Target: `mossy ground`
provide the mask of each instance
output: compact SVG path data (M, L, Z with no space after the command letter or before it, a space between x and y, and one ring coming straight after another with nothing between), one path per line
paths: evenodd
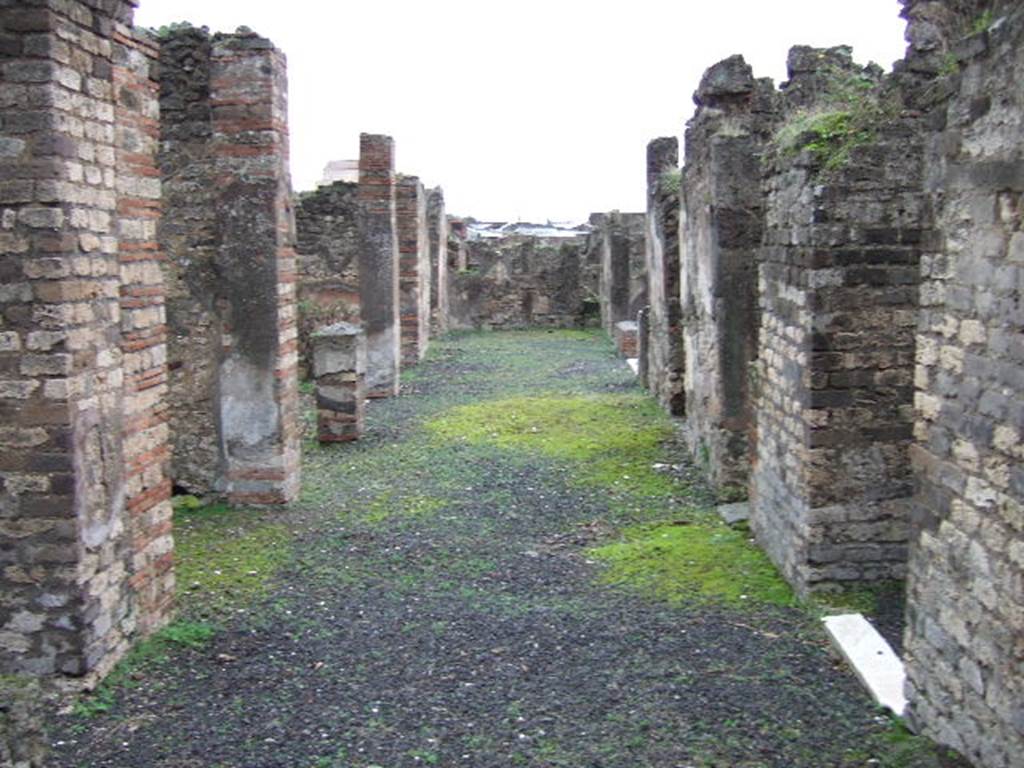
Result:
M459 334L434 344L427 360L404 376L403 397L370 404L366 438L344 447L305 443L303 500L288 510L235 510L182 503L175 517L182 625L141 648L154 663L127 662L112 676L99 706L61 721L55 765L166 768L293 766L300 768L403 768L410 766L663 768L670 765L817 768L877 764L929 768L943 764L927 744L894 745L889 720L877 713L850 674L831 657L815 616L799 606L745 532L724 527L710 512L713 500L675 436L675 427L644 394L606 339L592 331ZM909 748L917 762L890 762Z

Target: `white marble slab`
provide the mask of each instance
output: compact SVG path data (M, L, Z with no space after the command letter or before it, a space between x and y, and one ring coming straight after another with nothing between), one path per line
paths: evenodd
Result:
M888 643L860 613L824 617L823 622L834 644L878 704L889 709L897 716L903 716L906 705L904 694L905 671L902 663Z

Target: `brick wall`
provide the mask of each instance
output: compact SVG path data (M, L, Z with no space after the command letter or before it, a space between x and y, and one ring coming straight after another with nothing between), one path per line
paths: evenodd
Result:
M1024 630L1024 374L1024 231L1024 144L1024 102L1019 85L1024 77L1024 14L1016 3L996 4L990 29L960 38L987 6L946 3L939 19L910 2L911 17L909 70L928 71L929 65L953 55L959 71L938 81L932 92L952 92L952 99L938 110L927 156L929 190L935 194L937 236L922 257L921 310L917 332L914 464L919 481L909 567L906 654L910 721L925 733L963 752L980 767L1007 768L1018 765L1024 752L1024 676L1021 665Z
M53 5L6 5L0 12L6 34L1 58L3 98L0 105L0 360L0 537L5 566L0 577L0 672L84 676L105 673L124 651L132 634L158 626L165 619L172 580L166 495L164 431L160 421L163 346L159 275L152 269L160 254L151 241L160 186L153 175L154 91L149 79L150 44L130 31L134 3L86 2ZM152 403L152 420L138 417L147 402Z
M154 75L159 53L155 40L120 23L114 28L113 93L115 100L117 199L117 231L119 236L121 345L125 390L123 410L126 504L132 555L130 583L136 596L137 625L144 635L164 625L170 618L174 590L169 425L165 291L161 266L163 256L156 237L161 214L161 183L156 159L159 141L159 87Z

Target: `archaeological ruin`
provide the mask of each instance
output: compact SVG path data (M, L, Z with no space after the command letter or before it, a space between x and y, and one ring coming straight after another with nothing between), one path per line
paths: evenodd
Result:
M366 400L399 395L403 371L425 359L431 339L453 331L600 327L638 367L640 384L675 419L687 449L722 501L747 501L751 534L799 596L905 581L904 652L908 726L985 768L1020 767L1024 748L1024 10L1016 0L900 0L909 48L892 73L856 63L850 47L790 49L784 84L758 77L740 54L715 63L695 86L696 111L682 138L658 137L647 145L645 170L646 212L598 212L575 230L490 223L450 215L443 192L399 171L392 137L364 132L358 160L332 164L349 175L296 196L290 179L287 64L283 52L248 28L225 34L183 24L157 34L132 26L137 0L35 0L0 4L0 696L14 677L84 689L105 676L133 645L172 620L175 589L171 496L189 494L247 508L290 504L301 494L302 377L310 382L320 441L349 444L373 424ZM37 734L33 696L13 693L0 721L21 722L22 747L0 744L11 765Z

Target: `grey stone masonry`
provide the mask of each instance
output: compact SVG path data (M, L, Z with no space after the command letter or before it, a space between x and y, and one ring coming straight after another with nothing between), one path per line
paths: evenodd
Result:
M401 355L401 344L399 290L399 249L396 217L394 141L390 137L363 133L360 137L359 181L358 194L361 243L358 262L361 315L367 339L367 397L384 397L398 395Z
M681 331L679 226L680 206L680 171L678 167L678 140L674 138L660 138L649 142L647 149L647 174L648 206L646 216L645 251L645 268L648 282L649 324L647 381L649 389L668 412L676 417L685 415L685 396L683 388L685 362Z
M349 323L341 322L319 329L312 334L312 360L313 376L316 383L316 400L318 419L318 438L321 443L347 442L359 439L364 432L365 416L366 337L360 326Z
M914 467L918 478L907 595L906 661L910 720L915 728L958 750L984 768L1017 768L1024 759L1024 416L1024 92L1024 9L1015 2L998 4L943 3L937 16L935 4L908 3L912 49L905 69L925 72L934 61L954 57L957 71L937 81L932 90L953 95L936 113L928 154L927 189L935 199L935 223L939 233L922 257L921 311L917 328Z
M681 224L681 290L682 329L686 363L687 440L694 456L707 458L711 480L716 487L745 494L749 472L753 410L749 383L751 367L757 356L757 256L764 228L764 202L759 180L763 150L771 136L776 114L774 87L770 80L755 80L751 69L741 56L732 56L706 71L694 98L698 108L687 128Z
M432 328L432 333L443 334L449 329L449 258L448 254L449 232L443 191L441 187L435 187L427 192L427 222L430 253L429 257L431 266L430 297Z
M759 542L799 592L902 577L905 572L912 476L909 457L913 420L913 368L921 244L927 235L927 207L922 191L922 133L918 122L895 107L891 114L874 72L854 65L848 47L820 51L795 47L790 54L791 81L782 87L787 110L766 163L766 220L759 275L760 313L756 447L752 481L751 526ZM816 134L791 129L814 115L836 108L833 98L844 99L847 87L856 88L862 100L878 99L878 115L872 117L870 138L848 146L804 147Z

